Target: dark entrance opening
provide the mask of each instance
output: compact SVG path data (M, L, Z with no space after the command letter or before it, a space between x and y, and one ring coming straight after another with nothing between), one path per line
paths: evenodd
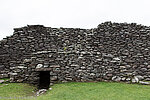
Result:
M40 71L40 76L39 85L39 89L48 89L50 84L50 72L48 71Z

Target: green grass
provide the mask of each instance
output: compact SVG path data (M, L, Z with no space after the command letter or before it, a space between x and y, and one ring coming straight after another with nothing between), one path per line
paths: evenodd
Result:
M72 83L56 84L53 86L51 87L53 88L52 90L47 92L46 94L41 96L36 99L41 100L150 100L150 86L141 85L135 84L115 83L97 82L99 83Z
M69 83L56 84L50 88L52 88L52 90L50 90L46 93L38 97L34 97L28 99L32 100L150 100L150 86L134 84L116 83L112 82L112 83L103 82L91 83L71 82ZM28 97L33 95L33 93L32 91L36 88L28 85L29 84L14 83L10 83L6 86L0 87L0 97ZM0 86L3 85L2 83ZM2 100L1 98L0 100ZM14 98L13 100L15 100ZM16 100L18 100L17 98ZM21 100L20 98L19 100Z
M8 83L8 85L3 83L4 84L0 84L0 100L6 99L17 100L15 98L19 99L20 98L28 97L29 96L33 96L34 94L34 92L33 92L36 88L35 87L24 83L25 84L21 83Z

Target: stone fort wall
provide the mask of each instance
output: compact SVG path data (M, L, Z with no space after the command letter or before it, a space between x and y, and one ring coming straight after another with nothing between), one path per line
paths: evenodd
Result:
M0 77L10 77L11 82L25 82L35 84L37 84L39 79L39 71L50 71L50 80L51 84L59 82L78 81L119 81L137 83L141 81L150 81L150 27L135 24L135 23L128 24L126 23L118 23L104 22L106 23L99 24L97 28L90 29L70 28L57 28L45 27L41 25L29 25L25 27L19 28L15 28L13 35L4 39L0 43Z

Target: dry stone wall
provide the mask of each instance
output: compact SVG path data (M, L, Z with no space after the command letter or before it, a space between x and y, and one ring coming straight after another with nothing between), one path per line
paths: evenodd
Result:
M68 28L57 28L45 27L41 25L29 25L25 27L19 28L14 29L14 34L11 36L4 39L0 42L0 69L4 69L0 71L0 75L7 73L6 75L10 77L12 82L25 82L34 84L38 84L40 71L50 71L50 80L51 84L59 82L78 81L117 81L130 82L134 83L144 81L150 81L150 27L135 24L135 23L128 24L126 23L116 23L106 22L101 24L96 28L90 29Z

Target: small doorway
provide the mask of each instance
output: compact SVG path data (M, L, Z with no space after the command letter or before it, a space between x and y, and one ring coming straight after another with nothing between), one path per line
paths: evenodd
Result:
M48 89L50 84L50 71L40 71L40 75L39 84L39 89Z

